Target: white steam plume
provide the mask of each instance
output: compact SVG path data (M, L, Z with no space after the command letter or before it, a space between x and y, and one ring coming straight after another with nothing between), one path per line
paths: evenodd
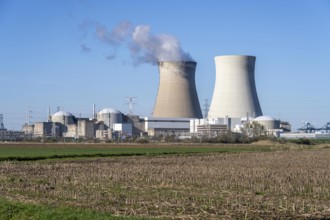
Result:
M112 47L113 49L113 54L108 56L107 59L115 59L118 48L121 44L127 45L130 51L133 60L135 64L148 63L155 65L160 61L193 61L192 57L182 49L179 41L175 36L167 34L159 34L155 35L151 33L149 25L140 25L134 26L128 21L122 21L110 31L104 26L96 22L86 21L79 27L83 30L93 28L98 39L102 42Z
M134 28L132 35L132 40L130 44L130 49L133 60L137 63L149 63L154 64L160 61L190 61L192 60L191 56L182 50L180 43L177 38L172 35L167 34L163 34L153 35L150 31L150 26L146 25L139 25Z
M103 43L108 45L113 48L112 49L112 53L110 55L106 55L105 59L111 60L116 58L117 51L119 46L123 43L130 34L132 31L133 26L132 25L129 21L122 21L114 28L110 31L103 25L95 21L85 20L79 27L83 34L85 38L89 29L94 31L97 38L99 40ZM88 52L92 49L85 44L81 44L85 47L83 48L87 48L90 50L83 50L84 52Z

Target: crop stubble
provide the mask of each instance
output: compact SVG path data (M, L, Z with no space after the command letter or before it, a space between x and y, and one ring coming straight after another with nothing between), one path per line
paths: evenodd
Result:
M0 191L2 196L12 200L59 206L74 206L121 215L162 217L167 218L191 218L195 219L212 218L275 218L279 217L288 218L325 217L330 215L330 148L321 150L300 150L250 153L216 153L188 155L147 156L55 161L29 162L0 162Z

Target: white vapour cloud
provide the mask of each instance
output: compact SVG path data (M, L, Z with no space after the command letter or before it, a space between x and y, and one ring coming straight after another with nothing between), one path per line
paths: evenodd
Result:
M99 39L100 40L105 43L109 44L113 46L119 46L129 35L131 31L132 25L130 22L126 21L121 21L119 24L110 31L104 26L98 23L95 23L96 34Z
M189 61L193 60L189 53L186 53L182 48L179 41L175 36L167 34L159 34L155 35L151 33L151 29L149 25L140 25L134 26L128 21L122 21L116 26L113 29L109 30L105 26L93 21L86 21L79 26L83 30L93 28L98 39L102 42L112 47L113 51L112 55L106 57L109 59L115 59L118 48L121 44L127 45L130 51L133 60L135 64L148 63L153 64L153 65L160 61Z
M186 60L184 61L192 60L191 56L187 53L185 53L181 47L180 43L177 38L172 35L167 34L163 34L153 35L150 31L150 26L146 25L139 25L134 28L132 35L132 40L130 44L130 49L133 60L138 63L149 63L154 64L160 61L179 61Z

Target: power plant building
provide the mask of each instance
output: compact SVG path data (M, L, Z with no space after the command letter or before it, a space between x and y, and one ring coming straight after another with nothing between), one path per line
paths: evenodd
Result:
M97 139L104 140L122 137L139 136L149 135L150 136L174 136L183 138L187 138L193 136L216 136L229 130L236 132L240 132L242 127L249 122L254 121L258 123L268 131L278 132L280 129L280 121L267 116L263 116L258 97L255 82L255 66L256 56L226 55L224 56L215 56L216 76L213 95L207 117L203 119L203 117L197 93L195 81L196 62L192 61L162 61L158 63L159 73L159 86L153 112L152 117L141 117L130 114L126 115L116 109L110 108L105 108L101 110L96 114L94 104L92 118L76 118L73 114L63 111L59 111L50 116L48 122L38 122L32 125L26 124L23 128L26 134L32 135L35 137L58 137L92 139Z
M280 129L280 120L277 120L269 116L260 116L256 118L255 117L254 121L261 125L265 130L271 130Z
M95 131L95 121L88 118L78 118L76 119L77 123L75 124L71 124L67 125L67 132L63 133L64 138L65 137L80 138L92 139L96 136L94 135Z
M165 61L167 62L158 62L160 78L158 92L154 109L153 113L153 117L158 118L202 118L202 114L196 88L195 82L195 78L196 62L189 61L171 62Z
M57 122L62 124L64 125L75 124L76 122L75 118L71 113L63 111L59 111L55 113L51 116L51 121L53 122Z
M50 122L37 122L33 125L33 129L32 133L34 137L55 137L76 138L91 139L95 138L102 139L111 139L113 135L112 134L113 132L117 132L126 136L132 136L132 124L123 124L123 114L115 109L110 108L106 108L98 112L96 119L92 118L77 118L72 114L68 112L63 111L59 111L53 114L50 118Z
M169 136L174 135L178 137L185 137L190 136L190 119L188 118L169 118L155 117L149 118L151 117L145 117L144 120L145 128L145 132L147 132L149 136Z
M99 111L97 115L95 113L96 118L77 118L72 114L68 112L62 111L55 112L53 115L49 116L49 121L45 122L37 122L33 124L29 125L24 125L23 130L25 133L30 135L33 137L41 137L45 138L50 137L60 138L62 137L66 138L83 139L94 139L94 138L103 140L112 139L115 135L114 134L125 136L125 137L133 135L133 128L132 123L124 119L124 115L120 111L110 108L106 108L100 111Z
M197 119L191 119L190 122L190 132L192 136L204 136L213 137L218 135L229 130L230 130L230 118L226 121L221 119L221 120Z
M97 113L97 121L99 122L103 122L107 127L107 128L111 129L113 128L113 124L120 123L124 122L123 121L123 115L120 111L110 108L106 108L104 109L103 109Z
M254 74L256 57L252 56L227 55L227 56L215 56L216 72L216 77L214 91L208 115L208 118L224 118L228 117L233 118L240 118L249 116L256 117L263 115L259 102L255 84L255 78Z
M34 128L33 135L35 137L59 137L60 135L61 128L62 124L58 122L37 122L34 124Z

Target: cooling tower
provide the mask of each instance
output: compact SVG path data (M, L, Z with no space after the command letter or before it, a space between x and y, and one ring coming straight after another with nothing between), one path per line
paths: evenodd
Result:
M171 62L158 62L160 77L159 86L155 106L154 105L153 117L180 118L202 118L202 115L197 93L195 83L195 76L196 62L187 61Z
M254 73L256 56L247 56L229 55L227 56L219 56L215 57L216 71L216 78L213 96L208 114L208 118L220 118L229 117L234 118L251 117L257 117L262 115L262 111L259 102L256 89Z

